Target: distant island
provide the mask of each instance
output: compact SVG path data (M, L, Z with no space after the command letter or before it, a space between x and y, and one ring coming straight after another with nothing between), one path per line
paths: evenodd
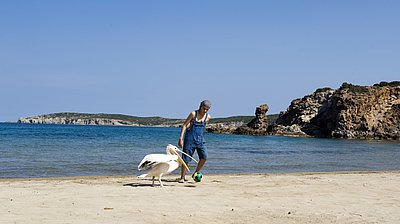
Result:
M180 127L185 120L184 119L180 119L157 117L143 117L118 114L108 114L100 113L96 114L69 112L64 112L60 113L54 113L42 115L37 115L19 119L17 123L44 124L62 124L85 125L100 125L123 126L144 126L167 127ZM211 126L219 124L219 125L240 126L244 125L251 121L256 116L231 116L233 117L219 118L215 118L210 121ZM278 116L277 114L275 115L269 115L271 120L275 120Z
M108 114L100 113L94 114L88 113L66 112L59 113L54 113L42 115L37 115L19 119L18 123L45 124L63 124L86 125L95 125L130 126L174 126L178 125L184 121L181 119L173 119L158 117L142 117L119 114Z

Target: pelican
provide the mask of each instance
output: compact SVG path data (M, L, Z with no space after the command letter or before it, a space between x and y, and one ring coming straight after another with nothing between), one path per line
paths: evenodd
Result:
M185 166L190 173L190 171L187 165L180 156L178 152L180 152L188 156L198 163L194 158L185 153L180 150L174 145L169 144L166 148L166 154L150 154L145 156L138 166L138 170L143 173L137 177L142 178L149 176L152 176L152 186L154 186L155 177L157 177L161 187L163 187L161 180L162 176L170 173L176 169L181 165Z

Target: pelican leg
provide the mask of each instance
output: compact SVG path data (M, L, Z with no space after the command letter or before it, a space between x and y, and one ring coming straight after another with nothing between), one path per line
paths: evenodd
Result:
M160 187L163 187L163 183L161 182L161 178L163 174L162 173L159 175L159 179L158 180L160 184Z
M155 177L154 175L152 178L152 185L154 188Z

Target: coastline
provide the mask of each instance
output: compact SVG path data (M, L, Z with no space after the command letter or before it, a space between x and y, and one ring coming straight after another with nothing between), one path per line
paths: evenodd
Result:
M182 185L176 182L177 175L168 175L163 178L164 188L151 187L151 180L128 176L86 176L39 178L0 178L0 222L11 223L52 223L56 222L79 223L185 223L189 222L208 223L252 223L256 222L271 223L395 223L400 221L400 216L397 212L400 208L400 170L393 171L352 171L324 172L234 174L206 174L201 184L190 181Z
M386 173L399 173L400 175L400 170L351 170L347 171L345 170L343 171L326 171L294 172L270 173L232 173L210 174L205 174L208 176L222 176L220 177L229 176L278 176L276 175L283 176L287 175L296 176L314 175L323 174L363 174ZM7 181L32 181L39 180L37 181L54 180L90 180L113 179L127 179L132 178L130 179L145 180L149 178L137 179L137 177L133 175L98 175L96 176L66 176L44 177L0 177L0 182ZM173 173L161 178L167 180L177 176L176 171ZM186 176L189 177L189 175Z

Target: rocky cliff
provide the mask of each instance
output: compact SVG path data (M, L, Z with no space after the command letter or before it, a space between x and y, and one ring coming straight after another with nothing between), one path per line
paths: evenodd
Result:
M319 89L312 94L299 99L293 100L287 111L281 114L272 130L272 134L279 135L287 135L304 136L367 139L389 139L400 140L400 82L393 82L389 83L383 82L372 86L359 86L345 83L337 90L333 90L329 88Z
M327 99L330 99L335 91L330 88L321 88L323 89L318 89L312 94L293 100L288 108L286 112L281 112L275 123L272 129L272 134L276 135L291 136L301 136L305 137L309 135L303 131L304 126L310 123L311 119L312 119L319 113L320 109L327 106Z

